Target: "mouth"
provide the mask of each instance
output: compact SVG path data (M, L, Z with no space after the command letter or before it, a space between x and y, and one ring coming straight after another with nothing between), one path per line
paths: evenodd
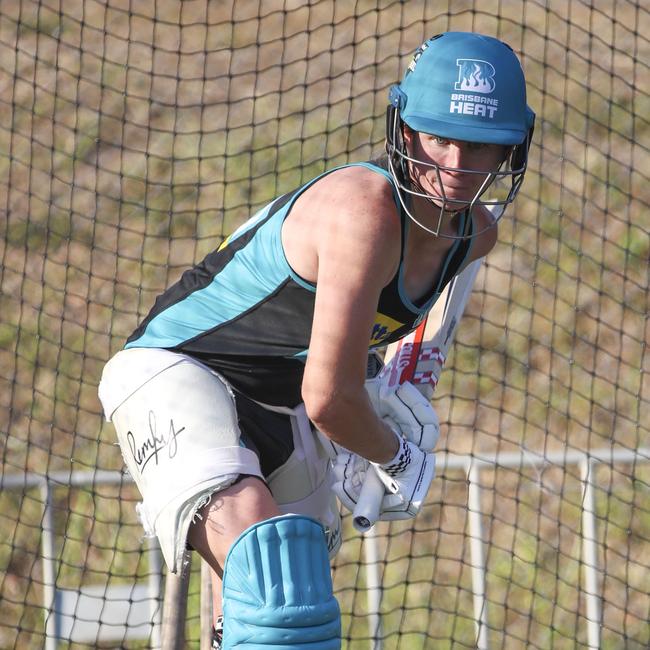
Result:
M433 179L429 179L424 176L419 179L411 179L412 184L423 194L426 195L429 199L437 204L455 204L461 206L465 205L470 202L474 197L477 189L465 183L458 183L458 179L450 184L443 178L442 188L437 178ZM424 186L421 182L424 181Z
M484 176L479 177L474 174L452 174L441 171L439 174L429 175L421 175L419 180L438 194L442 195L441 190L444 190L444 194L448 196L453 193L458 196L471 194L473 196L484 180Z
M434 193L441 199L445 199L449 202L468 202L472 200L476 193L477 189L474 185L444 182L441 188L438 183L432 183L431 186Z
M450 197L451 195L462 196L475 193L475 188L467 185L457 185L446 183L443 185L446 196Z

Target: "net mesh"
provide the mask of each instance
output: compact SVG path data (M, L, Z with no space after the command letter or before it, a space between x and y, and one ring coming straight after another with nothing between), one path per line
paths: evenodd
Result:
M380 592L372 588L362 542L345 518L345 545L335 564L335 588L342 607L344 647L367 648L375 635L386 649L439 647L644 648L650 646L650 543L648 297L650 231L648 66L648 3L619 0L436 2L297 0L224 1L172 0L2 0L0 14L0 439L2 458L0 513L0 647L39 647L59 636L65 647L146 647L157 643L155 621L160 621L160 561L144 540L133 508L139 496L123 471L112 428L102 420L96 393L102 367L149 310L155 297L266 202L326 169L347 161L367 159L382 149L387 88L398 80L413 50L427 37L448 30L475 30L503 38L521 57L537 122L526 182L479 277L435 400L443 424L437 475L427 504L415 522L376 526ZM198 577L193 573L186 629L188 647L198 647ZM381 627L372 631L368 594L381 596Z

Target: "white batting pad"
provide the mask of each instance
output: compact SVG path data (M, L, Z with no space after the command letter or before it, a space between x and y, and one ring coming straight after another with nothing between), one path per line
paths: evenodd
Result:
M103 374L101 395L107 413L112 418L124 460L143 497L143 502L139 512L146 531L157 535L166 561L171 571L176 573L181 565L188 530L197 509L206 503L212 493L229 485L241 474L262 476L257 456L251 451L240 446L240 434L233 395L225 381L201 364L181 356L149 378L146 373L165 364L157 353L155 363L139 350L125 350L112 360L110 371ZM138 388L128 377L138 376L142 383ZM126 383L131 394L125 397L124 388ZM110 407L116 403L120 405L110 414Z

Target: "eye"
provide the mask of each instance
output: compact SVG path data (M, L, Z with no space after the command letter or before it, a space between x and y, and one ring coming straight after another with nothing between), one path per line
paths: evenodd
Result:
M437 145L445 145L449 143L449 140L446 139L442 137L433 135L435 136L431 136L431 141Z

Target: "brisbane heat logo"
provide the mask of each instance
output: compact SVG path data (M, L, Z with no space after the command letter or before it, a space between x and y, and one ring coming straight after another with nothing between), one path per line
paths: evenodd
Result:
M490 62L473 59L457 59L456 63L459 68L459 76L458 80L455 84L455 90L469 92L475 92L487 94L491 93L495 90L496 84L494 80L495 69Z
M454 85L455 92L451 94L449 112L464 115L472 115L482 118L493 119L498 111L499 99L488 96L494 92L496 86L495 77L496 71L493 65L486 61L474 59L456 59L458 70L458 79Z

